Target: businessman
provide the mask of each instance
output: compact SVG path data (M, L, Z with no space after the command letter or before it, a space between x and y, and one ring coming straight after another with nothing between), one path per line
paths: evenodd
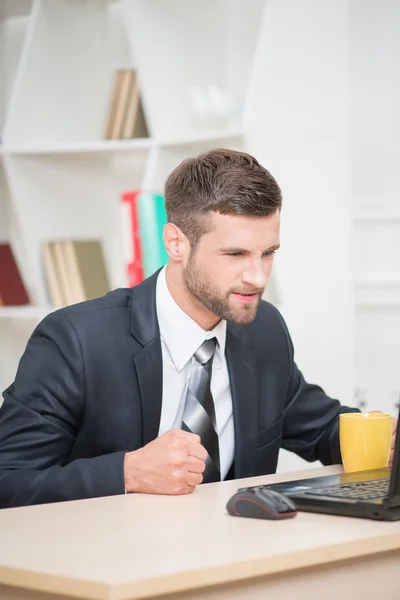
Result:
M274 473L281 446L310 461L320 460L324 465L341 462L338 433L339 413L355 411L330 398L317 386L308 384L295 364L291 339L281 316L275 307L261 300L279 244L281 192L273 176L250 155L229 150L217 150L183 161L170 175L164 187L168 222L164 230L164 241L170 259L166 267L132 289L118 289L101 298L58 310L46 317L35 330L22 357L14 383L5 391L0 413L0 507L6 507L128 493L184 494L192 492L199 483Z

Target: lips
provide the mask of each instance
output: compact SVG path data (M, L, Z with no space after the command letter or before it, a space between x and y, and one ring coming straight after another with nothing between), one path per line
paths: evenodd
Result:
M258 292L248 293L244 293L234 292L234 295L244 302L251 302L255 300L259 297L259 293Z

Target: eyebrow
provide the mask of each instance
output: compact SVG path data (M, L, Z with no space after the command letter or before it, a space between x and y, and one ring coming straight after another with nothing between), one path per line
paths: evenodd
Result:
M250 252L251 251L242 248L236 247L224 247L217 250L221 253L236 253L249 254ZM263 252L269 252L278 250L281 246L278 244L272 246Z

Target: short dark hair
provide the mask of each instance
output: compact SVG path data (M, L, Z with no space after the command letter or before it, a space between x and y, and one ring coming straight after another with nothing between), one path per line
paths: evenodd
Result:
M282 207L281 190L272 175L252 156L246 153L227 149L216 149L182 161L170 174L165 185L165 204L168 222L172 223L179 227L189 240L192 247L196 246L200 238L207 230L207 214L213 211L223 214L258 216L270 216Z

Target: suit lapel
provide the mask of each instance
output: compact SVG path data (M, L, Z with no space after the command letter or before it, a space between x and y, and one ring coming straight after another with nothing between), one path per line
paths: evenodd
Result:
M254 357L249 347L239 340L233 331L233 326L228 326L226 348L226 356L229 375L233 407L235 439L235 478L249 477L255 474L255 465L257 422L257 394L256 373Z
M160 334L157 317L156 304L156 284L159 270L155 274L133 289L131 313L131 333L143 347L135 357L134 361L141 395L143 426L143 446L157 437L160 423L162 400L162 356Z
M143 424L143 446L157 437L159 428L162 403L162 352L161 350L160 337L153 339L135 358L135 364L141 396Z

